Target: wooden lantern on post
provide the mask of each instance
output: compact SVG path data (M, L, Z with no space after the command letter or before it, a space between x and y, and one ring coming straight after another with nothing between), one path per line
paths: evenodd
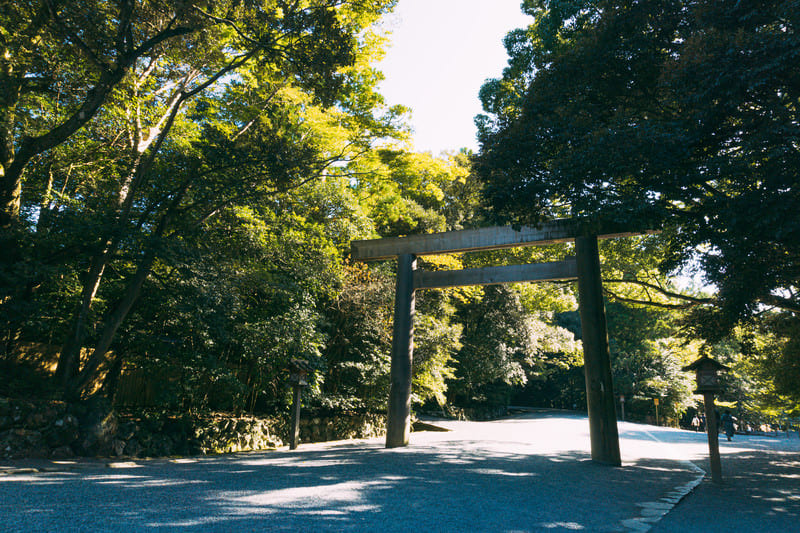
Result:
M292 427L290 435L290 450L296 449L299 443L300 408L301 406L301 391L302 387L307 386L307 375L312 370L311 366L307 361L299 359L292 359L289 366L290 374L290 381L293 387L293 408Z
M298 359L292 359L290 362L290 381L294 384L301 386L306 386L307 383L306 379L311 367L307 361Z
M717 393L723 390L719 380L719 371L728 371L730 368L706 356L704 356L682 369L684 371L696 371L697 390L693 391L697 394Z
M720 383L719 371L729 371L728 367L704 355L699 359L687 366L682 368L683 371L696 371L697 389L693 392L704 395L705 412L712 476L712 482L717 483L722 483L720 456L719 452L718 431L714 401L714 395L721 392L723 388Z

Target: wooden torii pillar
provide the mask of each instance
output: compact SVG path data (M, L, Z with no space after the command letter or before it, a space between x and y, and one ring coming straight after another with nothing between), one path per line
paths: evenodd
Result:
M592 460L602 463L619 466L621 462L604 306L603 302L597 239L635 235L641 233L626 231L613 225L575 220L556 220L535 228L492 227L395 238L354 241L351 246L352 258L361 261L398 259L391 367L391 385L388 410L386 448L405 446L409 444L413 348L413 321L416 290L459 286L577 279L579 286L579 307L583 334L584 360ZM449 271L423 272L416 269L416 257L422 255L443 254L569 242L576 242L576 258L559 262Z

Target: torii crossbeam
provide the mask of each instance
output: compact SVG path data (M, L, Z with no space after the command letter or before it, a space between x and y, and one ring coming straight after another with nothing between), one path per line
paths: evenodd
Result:
M396 258L398 262L391 367L391 385L387 421L386 447L408 446L410 426L415 290L467 285L480 285L531 281L578 280L579 298L592 459L598 462L619 466L621 462L601 280L597 238L612 238L642 234L623 229L619 225L578 220L556 220L537 227L493 227L402 237L356 241L351 244L352 259L364 261ZM576 258L559 262L451 271L423 272L416 269L416 257L422 255L454 253L548 244L575 241Z

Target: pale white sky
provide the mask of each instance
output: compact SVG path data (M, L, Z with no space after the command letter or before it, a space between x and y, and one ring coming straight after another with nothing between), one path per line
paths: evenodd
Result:
M411 123L414 129L414 150L437 153L446 150L456 150L465 147L476 150L474 116L482 111L478 96L480 87L486 79L500 77L507 63L507 55L502 43L503 37L513 29L527 26L533 20L520 11L521 0L400 0L394 12L387 20L387 27L392 30L391 44L384 59L377 67L387 76L380 89L389 105L402 104L413 110Z

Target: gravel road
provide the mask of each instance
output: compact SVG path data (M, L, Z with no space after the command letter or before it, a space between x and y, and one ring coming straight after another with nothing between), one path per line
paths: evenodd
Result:
M413 432L410 447L386 450L381 439L301 445L299 449L194 458L57 462L21 461L0 463L0 531L382 531L648 531L715 531L727 521L741 525L760 524L753 531L790 531L797 526L800 508L797 485L800 474L797 443L772 438L735 438L732 443L722 442L724 486L719 487L702 480L707 449L704 434L628 423L620 424L623 468L601 466L590 461L587 417L562 411L537 411L494 422L435 422L449 432ZM721 502L738 510L722 518L698 519L707 507L718 508ZM754 511L743 517L742 509Z

